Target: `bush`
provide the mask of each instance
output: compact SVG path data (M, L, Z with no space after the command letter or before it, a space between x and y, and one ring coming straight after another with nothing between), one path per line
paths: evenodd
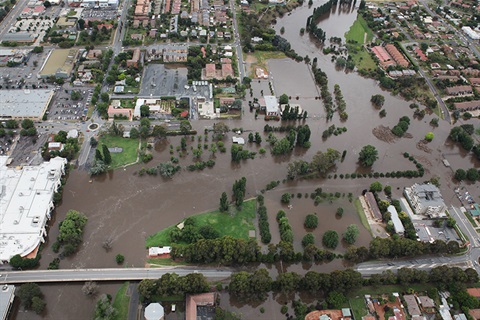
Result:
M122 264L124 262L125 258L122 254L117 254L115 258L117 263L118 264Z
M305 235L302 240L302 246L305 247L308 245L313 244L314 244L315 240L314 235L311 233L309 233Z
M433 132L428 132L425 136L425 141L426 139L429 143L430 142L434 139L434 135Z
M342 207L338 207L340 208L337 208L336 212L336 216L337 215L341 217L343 216L344 210Z
M324 246L331 249L335 249L337 246L339 241L339 237L337 232L333 230L329 230L325 232L323 237L322 242Z
M318 224L318 217L314 214L308 214L305 219L304 225L306 228L313 229L317 228Z
M281 307L281 312L282 314L286 314L288 311L288 306L284 305Z

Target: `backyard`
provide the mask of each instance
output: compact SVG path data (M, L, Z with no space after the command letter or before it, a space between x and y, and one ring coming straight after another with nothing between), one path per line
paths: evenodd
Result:
M191 217L195 226L199 227L209 225L215 230L217 231L220 237L229 236L236 238L249 239L249 230L255 230L253 223L256 207L256 200L252 199L244 202L240 211L232 207L231 206L230 213L221 212L217 210L209 212L198 214ZM171 231L175 229L177 225L173 225L151 236L146 239L146 247L160 246L167 246L171 244L169 235Z
M107 135L102 135L99 141L99 146L104 144L109 148L113 148L115 147L122 148L122 152L117 153L111 152L111 156L112 160L110 167L115 168L129 164L137 162L137 157L139 145L139 141L136 139L125 138L117 136Z

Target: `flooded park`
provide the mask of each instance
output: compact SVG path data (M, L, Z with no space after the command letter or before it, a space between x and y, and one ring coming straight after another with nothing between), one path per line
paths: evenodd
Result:
M158 176L138 176L141 167L149 168L170 159L169 149L179 147L181 137L169 137L156 143L152 162L118 169L102 176L93 178L86 171L72 170L65 185L62 204L57 207L50 226L47 245L43 248L40 268L45 269L56 256L51 247L58 234L58 222L64 219L66 212L71 209L86 213L88 220L79 253L60 262L61 269L118 267L114 257L119 253L125 256L124 267L142 267L146 265L147 253L145 238L194 214L217 209L221 193L225 191L229 193L235 180L243 177L247 178L246 198L256 197L270 181L281 181L280 185L264 193L273 243L280 241L275 215L280 210L285 210L294 231L294 245L296 250L301 250L301 239L307 233L302 222L307 214L314 213L319 217L319 226L314 232L317 246L321 247L321 237L326 230L335 230L341 235L349 224L358 224L360 231L356 246L367 246L372 238L368 230L363 227L354 205L348 201L346 194L352 193L354 199L375 180L392 187L394 199L400 197L404 187L440 176L441 190L447 205L459 203L453 191L452 169L444 167L441 160L446 157L456 167L479 167L469 156L460 152L459 147L447 140L451 126L441 120L438 128L428 125L435 114L428 114L422 119L414 118L409 102L383 91L374 80L362 78L356 73L337 71L335 65L307 35L298 35L313 9L323 1L314 1L312 9L305 4L277 21L275 30L285 27L284 36L299 55L318 59L318 65L328 76L330 90L336 84L340 85L347 106L348 120L342 122L337 114L327 123L322 102L310 71L310 65L288 59L268 60L268 67L276 96L286 93L310 115L306 121L312 132L310 149L297 148L290 155L273 157L269 152L267 141L260 145L246 143L245 149L258 152L261 147L267 148L267 153L238 163L232 162L229 151L215 154L215 167L193 172L183 169L168 180ZM337 165L334 174L369 173L358 164L358 154L362 147L369 144L377 147L379 158L373 166L372 171L381 172L414 169L414 165L402 156L407 151L425 166L424 178L373 179L317 179L293 181L286 180L288 163L300 159L310 161L317 151L329 148L347 152L345 160ZM92 317L95 301L83 295L81 291L82 284L41 285L47 304L47 312L43 319L87 319ZM319 26L330 36L342 37L356 19L356 9L349 8L336 11L320 21ZM328 272L346 267L339 258L330 263L314 264L274 265L266 266L274 277L278 272L312 270L322 272ZM243 128L245 141L249 132L260 132L265 142L264 127L267 123L260 115L257 120L245 105L242 120L224 120L230 128ZM379 126L392 127L405 115L412 118L407 137L384 142L372 133ZM328 193L341 192L341 198L316 205L310 197L294 197L289 208L279 201L284 192L303 195L312 193L317 187ZM221 307L243 313L245 319L262 318L257 307L238 303L226 294L221 294ZM271 294L264 305L269 313L280 319L279 306L290 298ZM386 115L383 119L370 101L371 95L384 94ZM338 127L347 127L347 132L322 140L322 132L333 124ZM252 80L253 97L260 97L262 90L268 90L268 80ZM192 126L202 135L205 128L214 124L213 120L192 121ZM114 294L119 284L100 284L100 292ZM32 313L16 312L14 319L41 319ZM193 163L192 154L179 158L179 165L183 168ZM430 130L435 134L434 140L425 146L421 141ZM106 239L111 239L112 249L107 252L102 246ZM338 207L344 208L344 214L340 219L334 214ZM233 133L224 139L228 151ZM205 150L201 159L208 160L211 154ZM347 246L339 245L335 252L342 253ZM198 142L188 139L188 150ZM278 126L281 122L268 122L272 126ZM248 270L258 265L241 267Z

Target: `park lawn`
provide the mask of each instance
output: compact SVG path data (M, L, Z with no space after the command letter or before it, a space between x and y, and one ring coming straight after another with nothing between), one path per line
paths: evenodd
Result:
M119 147L124 150L120 153L111 153L112 162L110 166L111 168L115 168L129 164L137 162L138 146L139 143L137 139L123 138L123 137L108 135L102 135L99 141L99 148L103 144L110 148L113 147Z
M147 261L148 264L150 264L150 267L155 268L155 267L170 266L186 265L188 264L182 261L174 261L170 258L148 258Z
M360 70L369 70L374 71L377 67L377 65L369 53L363 46L359 45L357 45L347 44L348 51L355 63L355 66Z
M125 282L116 293L114 303L113 301L113 306L116 310L117 312L114 318L116 320L124 320L128 318L128 311L129 307L130 297L126 295L126 292L128 288L129 284L129 282Z
M361 296L361 297L349 299L350 306L352 310L354 317L354 319L362 319L362 317L367 315L368 314L368 310L366 306L365 300L363 296Z
M210 225L219 233L220 237L229 236L236 238L249 239L249 230L255 230L253 222L256 212L256 199L252 199L244 202L241 210L239 211L232 207L229 211L236 211L232 214L227 213L223 213L217 210L209 212L198 214L190 217L194 220L196 226L200 227L206 225ZM146 240L146 246L147 248L155 246L166 246L171 245L169 234L177 225L173 225L153 235L149 236Z
M372 232L369 223L359 199L358 198L354 200L354 205L359 216L363 226L372 234Z
M366 42L368 43L372 41L373 37L373 33L361 15L357 15L357 18L349 30L345 35L347 42L350 41L354 41L358 43L359 44L364 44L365 42L365 33L367 34L366 37Z

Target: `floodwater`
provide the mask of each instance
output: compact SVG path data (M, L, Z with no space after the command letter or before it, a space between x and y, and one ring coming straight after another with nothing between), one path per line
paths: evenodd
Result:
M146 259L145 238L150 235L195 213L217 209L221 192L230 193L233 182L243 176L247 178L247 198L257 195L271 181L283 181L286 176L288 162L300 159L310 161L317 151L334 148L340 151L347 150L346 160L337 165L336 173L366 172L357 163L358 153L364 145L371 144L377 147L380 157L371 169L378 172L414 169L414 165L402 157L403 151L412 154L425 166L426 177L414 179L321 179L286 182L265 193L273 244L280 240L275 215L281 208L286 211L295 234L295 250L301 250L301 240L307 231L303 226L305 215L315 212L320 218L320 225L314 232L317 245L321 247L321 238L325 230L334 229L341 235L349 224L356 223L360 229L357 245L368 245L371 237L361 224L354 208L344 197L331 203L325 203L315 206L312 199L304 197L320 187L327 193L353 193L355 198L375 180L392 187L394 197L400 197L403 187L427 180L433 176L440 176L441 189L447 204L458 204L453 192L452 170L442 165L442 154L448 151L450 161L455 158L466 167L469 158L461 155L457 146L450 146L447 137L451 126L441 120L439 128L433 128L428 124L435 115L427 115L421 120L413 119L413 112L408 106L410 103L381 90L375 81L362 78L356 74L337 71L329 56L323 56L319 48L309 40L308 35L299 36L299 29L305 25L306 19L313 9L305 5L277 22L276 29L286 26L285 36L299 54L318 58L319 66L328 74L330 88L339 83L346 101L349 119L342 123L336 114L331 122L326 122L321 101L314 98L319 95L306 65L288 59L270 60L268 66L272 75L276 95L287 94L312 115L306 122L312 130L310 150L296 149L291 155L273 158L269 153L238 163L231 163L229 152L216 154L214 168L196 172L189 172L183 169L170 180L152 176L138 177L137 172L143 167L151 167L170 158L169 149L180 145L180 137L170 137L156 145L150 164L130 166L93 179L84 171L72 171L66 185L62 204L56 210L49 233L49 241L42 253L41 268L46 268L56 255L50 249L58 233L58 224L70 209L81 211L88 216L83 245L75 256L61 260L60 268L73 268L116 267L115 254L125 255L125 267L143 267ZM48 303L47 319L85 319L91 317L94 303L79 297L82 285L42 286ZM356 13L349 9L331 14L329 19L323 19L319 24L327 33L327 37L343 36L355 19ZM392 143L380 141L372 133L372 129L380 125L393 127L404 114L412 118L408 131L413 137L399 139ZM279 272L312 270L326 272L345 267L340 259L329 263L268 266L273 277ZM242 120L225 120L229 128L244 127L244 139L251 130L262 133L265 122L261 116L255 121L254 114L246 109ZM242 306L222 295L222 305L241 311L247 319L262 317L253 306ZM384 94L387 117L379 118L379 110L370 105L370 97L375 94ZM348 131L338 136L332 136L325 141L321 138L322 132L332 124L347 127ZM302 193L302 198L293 198L291 210L279 203L283 192ZM435 140L427 145L427 152L418 148L417 144L429 130L435 133ZM282 318L278 311L283 300L270 297L268 301L274 318ZM254 97L259 97L262 89L267 95L268 83L252 81ZM199 121L192 124L202 134L206 126L211 126L215 121ZM184 167L193 163L191 151L185 158L180 158L180 165ZM108 253L101 247L105 239L112 239L112 249ZM29 313L19 312L16 319L34 319ZM335 209L340 206L346 210L339 220L335 215ZM246 143L245 149L258 151L260 147ZM194 141L188 141L188 148L197 146L197 136ZM230 147L232 133L225 140L228 151ZM203 160L210 159L210 153L204 149ZM341 243L335 251L341 253L346 249ZM264 136L261 147L269 149ZM270 122L271 126L281 122Z

